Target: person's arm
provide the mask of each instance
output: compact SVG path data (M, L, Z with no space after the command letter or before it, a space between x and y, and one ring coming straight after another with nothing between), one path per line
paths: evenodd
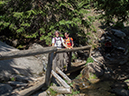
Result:
M52 43L52 46L54 46L54 43Z
M54 41L55 43L55 39L53 37L52 42L52 46L56 45L55 44Z
M63 38L61 36L62 45L67 48L66 44L64 42Z

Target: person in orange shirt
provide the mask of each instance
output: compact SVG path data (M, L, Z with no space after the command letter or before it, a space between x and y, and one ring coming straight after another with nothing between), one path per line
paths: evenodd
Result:
M64 36L65 36L64 40L65 48L72 49L74 45L73 38L69 37L69 36L68 32L65 32ZM72 52L67 52L65 53L64 54L65 62L67 66L66 65L66 70L71 68L71 62Z
M66 46L66 48L70 48L69 49L73 48L74 44L73 42L73 38L69 37L69 35L66 31L64 35L65 36L64 43Z

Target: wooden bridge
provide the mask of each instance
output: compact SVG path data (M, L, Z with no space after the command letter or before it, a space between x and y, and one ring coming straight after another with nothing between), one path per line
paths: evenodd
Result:
M46 47L38 49L23 50L17 51L5 52L1 52L0 55L0 60L4 60L16 58L29 56L33 56L35 55L49 53L48 58L48 62L47 69L45 77L45 81L41 82L40 83L40 84L33 86L24 90L19 93L20 96L24 96L29 95L33 93L41 88L46 87L44 88L48 88L50 85L52 77L53 76L57 79L62 86L63 87L58 88L58 87L51 86L52 89L58 92L63 93L71 93L71 88L68 84L72 83L71 82L71 79L65 74L56 66L53 66L52 62L53 62L54 53L58 53L69 52L78 51L85 54L82 50L89 50L89 55L90 57L91 50L91 46L84 46L80 47L75 47L72 49L58 49L55 47ZM67 79L67 83L62 79L63 77L66 81ZM60 76L58 75L59 73L60 75ZM83 67L85 66L80 66ZM73 69L76 70L78 69ZM82 65L81 63L80 65Z

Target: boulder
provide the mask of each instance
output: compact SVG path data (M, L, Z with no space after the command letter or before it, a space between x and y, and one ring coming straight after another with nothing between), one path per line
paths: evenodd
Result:
M111 30L115 32L114 35L115 35L122 38L122 37L126 37L126 34L120 30L112 29Z
M43 70L43 66L42 62L41 62L34 56L29 56L27 57L23 57L17 58L6 60L0 60L0 79L1 81L5 81L6 79L6 81L18 74L19 75L28 76L26 77L30 76L35 77L39 76L39 75ZM19 50L15 48L4 43L0 41L0 52L6 52L13 51L17 51Z
M42 61L43 66L43 70L46 71L47 66L48 62L48 54L46 53L47 54L43 54L35 55L35 56L41 63ZM31 49L43 48L44 47L39 44L35 43L33 44L28 48Z
M13 88L9 85L7 84L1 84L0 82L0 96L3 96L1 95L5 96L9 96L9 93L10 95Z
M86 78L87 79L91 79L91 77L93 77L92 80L93 78L96 79L98 77L102 76L104 74L104 70L98 65L94 63L88 63L85 68L81 71L82 76Z
M121 88L115 88L111 90L113 91L112 92L116 94L116 96L129 96L129 90L128 90Z

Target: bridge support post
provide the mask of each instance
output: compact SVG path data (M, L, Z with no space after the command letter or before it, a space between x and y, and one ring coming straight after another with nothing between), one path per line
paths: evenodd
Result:
M54 52L53 52L49 54L48 59L47 71L46 72L45 83L47 87L49 86L51 81L52 75L51 73L52 69L52 65L54 54Z

